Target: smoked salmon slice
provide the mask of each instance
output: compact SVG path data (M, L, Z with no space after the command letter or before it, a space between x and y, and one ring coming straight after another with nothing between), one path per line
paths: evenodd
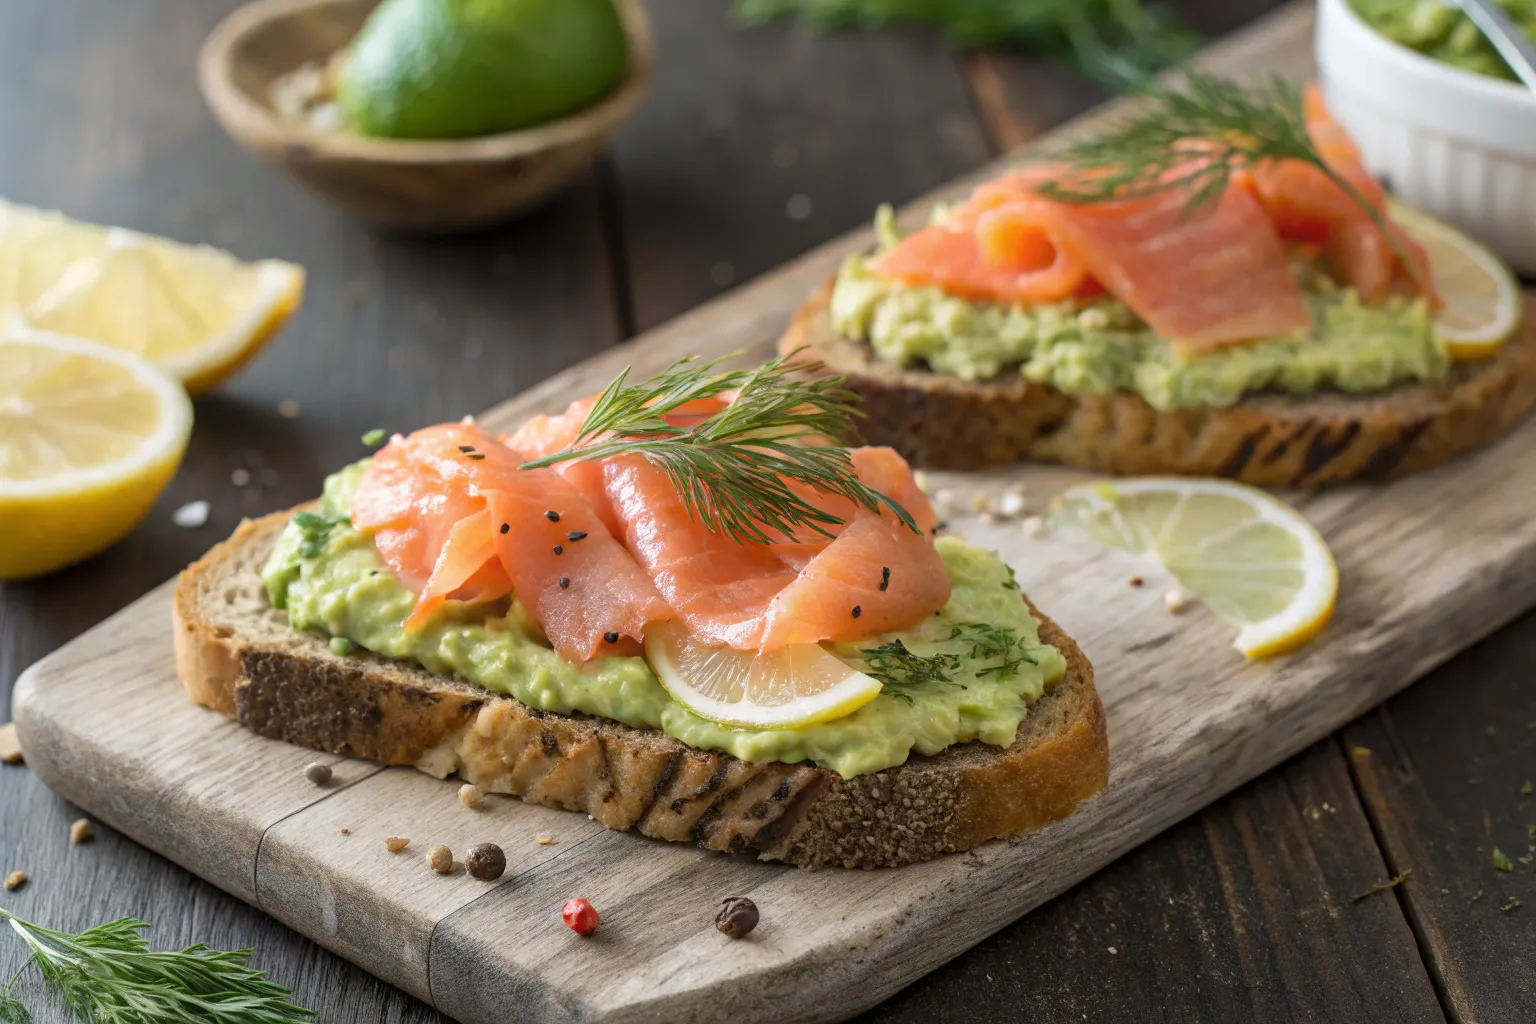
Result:
M1252 187L1283 239L1319 244L1343 283L1355 288L1366 303L1380 302L1394 280L1405 276L1434 301L1438 301L1431 288L1427 255L1410 236L1388 220L1390 239L1355 198L1315 165L1291 159L1255 168L1250 172ZM1331 117L1318 87L1313 83L1304 96L1304 111L1309 138L1330 169L1347 183L1386 220L1386 192L1365 167L1353 140ZM1405 268L1397 250L1406 254L1410 265Z
M492 435L470 424L446 424L396 438L376 454L353 499L352 518L356 526L372 530L381 557L402 581L426 579L406 628L419 628L447 599L487 600L513 591L557 651L570 660L584 662L625 637L642 640L646 623L671 619L672 611L628 552L617 542L577 489L553 470L521 470L525 458Z
M946 222L910 234L871 265L876 274L911 284L933 285L960 297L1005 303L1036 304L1108 290L1184 355L1308 327L1311 321L1279 236L1264 210L1247 188L1230 188L1214 202L1191 212L1186 192L1175 189L1146 196L1078 205L1049 201L1029 191L1042 172L1013 174L977 188L969 203Z
M695 638L711 643L746 649L757 648L763 628L762 617L772 599L795 580L797 573L780 559L769 544L740 542L697 521L667 474L640 456L632 455L608 460L605 470L610 498L623 525L626 546Z
M906 237L873 263L875 273L913 285L932 285L964 298L1008 304L1044 304L1065 300L1084 286L1088 271L1077 255L1064 245L1056 206L1029 193L1022 183L1011 177L980 187L969 203L944 222L925 227Z
M560 654L578 663L606 653L628 653L650 623L680 618L696 640L747 650L772 650L787 644L859 639L910 626L939 609L949 597L949 577L931 541L937 518L904 459L889 448L856 448L849 456L860 481L906 508L919 528L916 532L885 508L877 514L845 498L796 483L790 485L808 502L842 520L819 532L808 527L769 543L738 540L699 521L667 472L636 453L565 464L580 472L522 468L531 457L568 448L593 406L585 399L558 416L532 419L508 438L533 450L520 451L472 424L448 424L396 437L376 454L353 499L353 522L370 531L389 569L419 591L406 628L421 628L448 600L483 601L514 594ZM677 425L693 424L725 407L731 396L677 409ZM594 506L593 496L619 526L615 535Z
M1083 260L1091 274L1161 336L1168 339L1179 356L1310 327L1312 322L1279 236L1262 207L1245 188L1228 188L1217 200L1190 211L1187 194L1176 189L1144 197L1063 207L1062 235Z
M853 450L852 460L862 482L896 501L912 515L921 532L916 533L885 509L880 514L858 508L841 531L804 565L792 583L773 598L765 612L760 649L771 650L793 643L854 640L910 627L943 606L950 597L949 575L931 540L938 518L916 482L906 461L891 448L865 447Z

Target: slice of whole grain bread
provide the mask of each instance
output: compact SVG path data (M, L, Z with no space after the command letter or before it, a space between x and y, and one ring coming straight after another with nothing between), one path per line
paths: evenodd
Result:
M831 373L845 376L866 415L857 426L865 443L891 446L918 466L941 469L970 469L1009 464L1022 458L1061 463L1115 475L1173 474L1235 478L1256 485L1314 487L1359 478L1387 478L1426 469L1508 433L1536 401L1536 305L1529 302L1523 328L1488 361L1457 363L1441 383L1402 385L1378 394L1253 395L1230 407L1205 406L1159 411L1131 391L1104 396L1071 395L1013 373L989 381L971 381L922 369L900 367L877 360L867 342L841 337L832 327L827 309L834 283L830 280L802 305L778 346L784 355L803 347Z
M268 602L258 573L291 511L248 522L181 575L173 604L177 670L190 697L266 737L369 760L415 766L441 778L455 772L491 792L511 794L530 802L586 812L607 827L805 866L882 867L903 865L970 848L991 838L1023 834L1066 815L1107 783L1106 722L1089 663L1075 643L1043 616L1040 636L1066 656L1067 674L1031 707L1011 747L964 743L931 758L915 754L901 766L847 780L814 764L752 764L723 753L690 748L659 731L633 728L605 719L542 712L474 685L363 651L338 657L323 636L294 630Z

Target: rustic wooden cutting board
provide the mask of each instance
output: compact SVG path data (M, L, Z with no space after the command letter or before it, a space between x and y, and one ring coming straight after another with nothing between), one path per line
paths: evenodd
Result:
M1390 487L1349 488L1299 500L1338 553L1343 594L1336 620L1317 643L1284 661L1248 664L1231 647L1231 631L1199 607L1175 618L1163 607L1160 573L1127 558L960 515L953 531L1004 553L1032 597L1077 638L1097 668L1113 749L1110 787L1073 817L1031 837L896 871L809 873L607 831L582 816L491 797L479 811L459 805L454 786L414 771L334 758L334 783L318 789L301 774L317 754L255 737L185 699L173 675L168 584L32 668L17 686L14 711L31 767L60 793L136 839L393 983L471 1024L511 1021L808 1022L838 1019L871 1005L1205 804L1336 729L1536 602L1536 421L1488 451ZM870 241L864 232L833 243L775 274L545 383L484 417L499 428L597 389L627 364L646 374L687 353L766 355L793 307L850 250ZM1310 73L1311 8L1293 7L1209 53L1207 65L1225 74ZM430 872L424 851L439 841L461 851L481 840L503 845L510 868L496 885ZM1080 475L1040 466L983 476L938 475L966 504L970 492L1021 480L1036 504ZM762 924L748 941L729 942L712 928L713 908L727 895L749 895L762 907ZM587 895L604 913L602 930L582 940L561 925L557 908L570 895ZM395 834L413 839L403 854L388 854L382 840ZM1126 581L1139 572L1150 584L1137 590Z

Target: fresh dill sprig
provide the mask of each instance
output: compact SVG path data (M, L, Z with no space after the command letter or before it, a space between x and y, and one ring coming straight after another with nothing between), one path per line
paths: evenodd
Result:
M1313 142L1308 129L1302 95L1296 84L1277 75L1246 84L1194 71L1182 73L1176 83L1147 77L1138 87L1146 101L1103 130L1048 153L1047 157L1067 167L1068 177L1037 187L1047 199L1077 204L1136 198L1173 191L1187 193L1186 215L1221 198L1236 172L1283 160L1301 161L1318 169L1362 209L1387 240L1409 274L1420 285L1419 272L1379 207L1329 164Z
M689 356L646 382L630 385L625 370L603 391L570 448L524 464L523 468L545 467L569 460L596 460L638 453L666 473L696 520L739 541L773 542L793 536L801 526L826 536L844 520L810 502L789 485L800 484L844 498L869 511L890 510L907 528L921 533L911 514L894 500L860 482L847 449L839 445L857 413L854 394L844 388L842 377L799 378L815 364L797 361L793 354L749 370L715 371L723 359L701 362ZM730 405L694 424L674 425L665 418L693 401L716 397L727 392L737 393Z
M213 1024L292 1024L313 1019L313 1012L289 1002L290 990L266 979L265 974L245 966L251 950L214 951L199 943L180 951L152 951L140 934L147 924L127 917L72 934L42 928L0 908L0 915L32 951L28 964L36 964L46 981L57 990L66 1006L82 1021L118 1024L162 1024L167 1021L204 1021ZM11 994L15 978L0 991L0 1019L10 1024L25 1024L28 1018L25 1008Z

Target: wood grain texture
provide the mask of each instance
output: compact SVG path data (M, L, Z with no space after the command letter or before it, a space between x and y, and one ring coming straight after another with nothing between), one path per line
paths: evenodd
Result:
M611 150L612 187L635 328L647 329L774 267L838 233L868 223L876 202L904 202L974 167L992 155L951 54L934 34L909 32L808 34L783 23L744 32L730 17L729 4L716 0L668 0L650 6L659 54L689 60L688 74L660 75L649 100Z
M881 1024L920 1019L998 1024L1017 1021L1121 1020L1126 1021L1327 1021L1336 1024L1374 1024L1387 1021L1432 1024L1443 1021L1427 976L1418 966L1413 936L1390 896L1354 903L1351 897L1385 875L1336 740L1329 739L1188 819L1057 899L858 1019L860 1024ZM955 1012L920 1018L920 1009L947 1006Z
M427 923L428 945L393 954L427 961L427 994L463 1020L710 1020L728 998L741 1022L830 1020L872 1003L1186 815L1374 705L1467 643L1536 601L1536 525L1526 517L1536 484L1524 467L1536 451L1536 426L1528 425L1502 445L1440 471L1376 490L1348 489L1307 500L1305 507L1339 555L1347 595L1334 625L1318 643L1282 663L1248 665L1230 648L1230 631L1205 613L1170 619L1154 586L1104 602L1137 567L1115 556L962 518L951 525L964 536L998 549L1020 568L1020 583L1084 645L1100 670L1114 740L1111 787L1077 815L1034 836L894 873L797 873L604 831L545 860L513 868L509 883L467 893L462 909L443 914L458 895L415 883L388 886L393 914ZM830 250L625 348L553 379L488 417L495 427L594 389L621 359L649 369L688 351L723 352L752 339L763 352L804 281L815 281L834 254ZM356 895L354 858L337 848L329 797L290 814L279 829L308 856L282 863L282 852L231 847L231 856L249 856L265 892L279 898L296 870L312 885ZM35 668L17 692L22 737L57 724L92 691L87 669L107 651L94 633ZM708 913L721 896L746 893L765 907L765 924L751 943L727 944L712 928ZM342 792L377 809L433 820L446 789L407 802L385 772ZM584 942L562 931L553 908L582 888L609 916L600 942ZM336 913L332 932L322 902L317 940L364 959L378 955L366 916ZM1040 468L1021 468L988 480L1021 479L1040 498L1077 477ZM1286 61L1305 51L1308 25L1303 12L1280 22ZM1254 70L1265 50L1241 41L1217 56ZM254 772L273 754L259 740L230 739ZM300 908L271 908L312 929L311 894ZM181 700L169 678L152 702ZM36 770L54 781L52 756L44 752ZM120 747L127 742L115 732L95 741ZM173 770L155 761L143 769L152 774ZM1179 657L1149 656L1162 647Z
M1412 877L1398 892L1450 1020L1457 1024L1530 1021L1536 1008L1536 878L1536 685L1536 616L1528 616L1511 629L1483 643L1437 673L1437 688L1456 699L1434 701L1435 693L1412 690L1342 731L1355 779L1393 874L1412 869ZM1495 866L1494 849L1508 857L1509 872Z

